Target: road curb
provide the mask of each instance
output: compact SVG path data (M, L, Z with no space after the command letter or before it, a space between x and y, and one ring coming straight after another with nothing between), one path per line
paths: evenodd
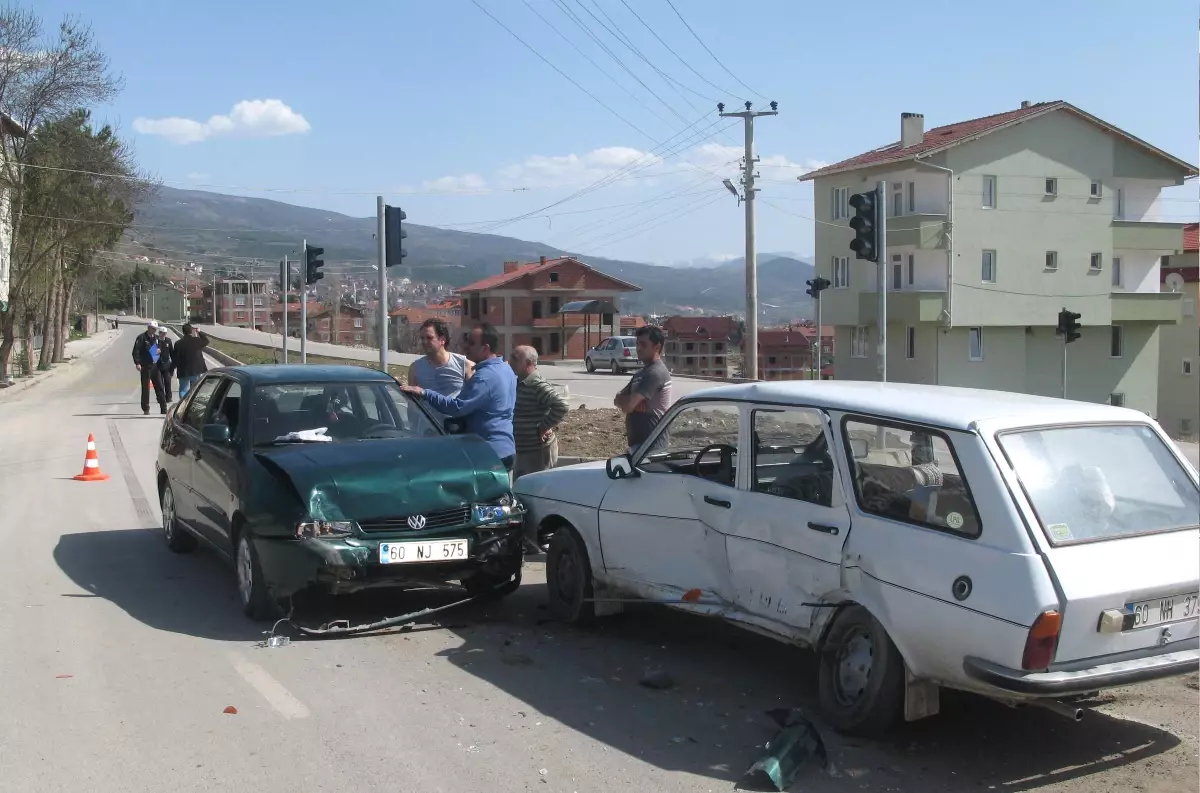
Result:
M76 361L82 360L84 356L74 356L54 365L49 370L35 370L33 374L15 381L11 384L0 388L0 402L6 395L22 393L53 377L57 373L68 371ZM120 336L119 331L89 355L102 353L115 343Z

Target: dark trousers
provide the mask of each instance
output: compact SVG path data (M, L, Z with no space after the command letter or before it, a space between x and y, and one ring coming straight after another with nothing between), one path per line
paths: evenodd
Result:
M170 369L160 369L160 376L162 380L163 390L166 402L170 403L172 400L172 374Z
M149 386L152 385L161 410L165 411L166 401L164 397L163 384L160 371L156 365L142 365L140 372L140 391L141 407L144 413L149 411Z

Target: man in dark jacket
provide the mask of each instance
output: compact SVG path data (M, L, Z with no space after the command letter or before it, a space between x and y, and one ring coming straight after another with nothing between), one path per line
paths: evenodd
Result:
M144 414L149 414L149 385L152 383L162 414L167 414L167 405L164 395L161 374L158 364L160 353L158 341L158 327L156 321L149 321L145 334L140 334L135 340L132 352L133 362L140 374L141 406Z
M189 393L197 378L207 371L203 350L209 343L209 339L206 334L200 332L189 323L182 326L183 337L174 345L174 353L176 373L179 379L179 398L184 398Z
M165 399L167 403L172 402L172 373L176 365L174 357L174 345L165 326L160 326L158 339L159 349L159 357L158 366L162 380Z

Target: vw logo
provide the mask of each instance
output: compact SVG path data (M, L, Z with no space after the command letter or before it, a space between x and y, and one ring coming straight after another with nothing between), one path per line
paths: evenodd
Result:
M415 530L420 530L424 528L426 524L426 519L424 515L416 514L418 515L412 515L407 518L406 522L409 528Z

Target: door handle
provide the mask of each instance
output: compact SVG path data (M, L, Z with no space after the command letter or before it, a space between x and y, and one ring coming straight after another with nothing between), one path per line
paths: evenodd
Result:
M807 525L810 529L833 535L838 535L840 531L839 527L809 521Z
M731 508L731 502L705 495L704 497L704 501L709 504L725 508Z

